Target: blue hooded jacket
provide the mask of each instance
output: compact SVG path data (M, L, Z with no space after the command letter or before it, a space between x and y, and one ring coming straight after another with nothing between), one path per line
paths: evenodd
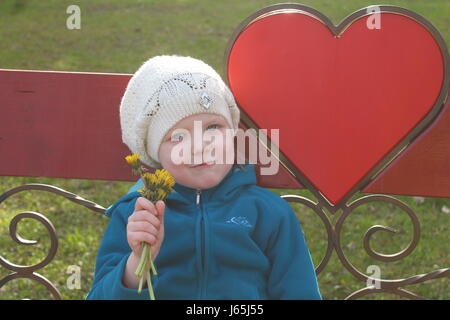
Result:
M219 184L211 188L200 191L175 183L173 192L166 198L165 221L165 236L159 252L154 262L158 275L151 278L156 300L169 299L240 299L244 300L263 299L322 299L318 286L313 263L299 222L289 203L274 192L256 185L256 177L253 164L246 164L243 170L235 164ZM129 192L108 208L105 213L110 219L97 254L93 284L85 299L149 299L147 287L139 295L136 290L123 286L122 280L127 260L131 252L126 236L127 219L133 213L136 201L141 195L137 190L144 185L140 178Z

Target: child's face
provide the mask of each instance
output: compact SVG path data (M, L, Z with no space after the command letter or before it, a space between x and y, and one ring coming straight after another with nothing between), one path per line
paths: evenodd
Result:
M207 189L219 184L229 171L234 163L234 140L230 130L232 130L223 116L213 114L203 113L189 116L181 120L170 129L163 139L158 152L160 162L163 168L169 170L174 177L176 182L188 187L198 189ZM196 121L196 132L194 136L194 121ZM185 161L181 162L180 157L184 157ZM197 165L200 163L207 163L207 165ZM179 150L186 150L186 154Z

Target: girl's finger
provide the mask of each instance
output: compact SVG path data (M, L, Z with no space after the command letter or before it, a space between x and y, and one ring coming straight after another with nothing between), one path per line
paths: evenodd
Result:
M138 211L134 213L129 217L128 222L139 221L147 221L150 223L151 223L157 227L159 227L160 223L160 219L153 214L145 210L141 210L143 211Z
M156 215L157 213L157 211L153 203L147 199L143 197L139 197L136 201L135 206L135 210L133 211L146 210Z
M128 230L132 232L147 232L155 235L158 233L158 229L153 225L150 223L146 221L134 221L129 224Z
M165 209L165 204L162 200L158 200L155 205L158 212L158 216L161 217L163 216Z
M145 242L151 244L149 245L153 245L156 241L156 237L152 235L147 232L133 232L130 236L130 241L133 245L133 246L135 249L137 245L141 245L141 242Z

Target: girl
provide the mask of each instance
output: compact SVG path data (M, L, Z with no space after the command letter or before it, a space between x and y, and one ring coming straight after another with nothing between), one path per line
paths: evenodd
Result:
M256 185L256 177L253 164L239 165L227 160L234 151L234 139L238 128L240 112L230 91L217 73L207 64L191 57L169 56L157 56L146 61L130 80L120 106L120 116L123 141L133 153L140 154L142 163L154 168L164 168L171 172L176 182L165 203L159 201L154 205L137 191L143 186L141 179L120 199L107 209L106 215L111 218L98 251L93 284L86 299L148 299L148 288L137 294L138 281L134 273L140 258L142 241L149 243L158 275L151 278L156 299L321 299L314 268L301 227L290 205L275 193ZM215 139L206 139L213 134Z

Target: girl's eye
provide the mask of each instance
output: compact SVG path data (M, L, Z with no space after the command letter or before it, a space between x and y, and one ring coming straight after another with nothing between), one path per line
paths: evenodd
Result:
M172 136L171 140L174 141L182 141L183 137L183 134L180 133L176 134L172 135Z
M219 125L217 124L211 124L213 125L209 125L207 128L207 130L210 128L215 126L215 127L219 128Z

